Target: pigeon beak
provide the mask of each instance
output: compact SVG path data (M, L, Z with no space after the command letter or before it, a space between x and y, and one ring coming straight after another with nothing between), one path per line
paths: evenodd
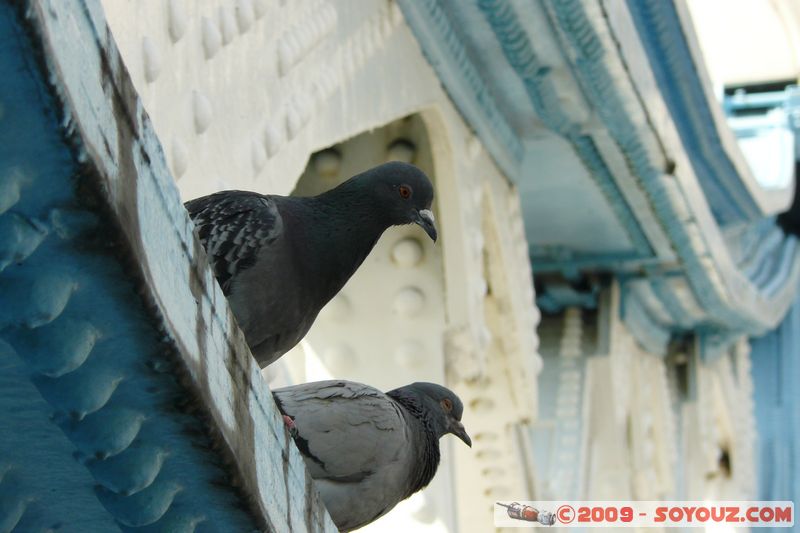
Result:
M456 436L471 448L472 442L463 425L460 421L453 421L451 425L451 433Z
M424 230L435 243L437 239L437 230L435 224L435 219L431 210L427 209L424 209L417 212L415 218L414 222L424 229Z

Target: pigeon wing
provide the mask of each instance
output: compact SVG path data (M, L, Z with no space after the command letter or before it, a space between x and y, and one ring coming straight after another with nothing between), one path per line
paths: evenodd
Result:
M252 192L242 191L225 191L188 201L185 205L196 227L198 236L206 251L220 285L226 295L230 294L232 278L254 265L259 254L264 248L272 245L283 233L283 221L273 198Z
M272 391L282 412L293 418L298 433L296 441L301 452L309 459L308 463L313 478L343 483L357 483L376 473L377 468L403 461L409 446L409 431L401 409L393 400L377 389L361 384L344 381L326 381L299 385Z

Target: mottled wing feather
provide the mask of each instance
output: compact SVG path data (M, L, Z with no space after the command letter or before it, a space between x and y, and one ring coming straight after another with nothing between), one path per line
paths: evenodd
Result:
M283 228L282 219L274 201L271 197L245 191L225 191L189 201L185 205L196 227L198 236L206 251L219 283L226 295L230 293L230 282L235 276L253 265L263 248L270 245L281 235Z
M272 391L283 413L293 417L298 433L298 445L302 452L314 462L309 464L313 477L345 483L359 481L373 473L376 465L387 465L398 460L408 447L408 429L399 406L382 392L371 387L351 382L331 381L305 384Z

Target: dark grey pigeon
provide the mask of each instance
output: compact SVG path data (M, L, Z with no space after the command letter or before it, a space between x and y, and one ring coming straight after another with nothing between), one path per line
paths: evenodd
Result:
M386 514L398 503L425 487L434 478L440 459L439 438L448 433L455 435L471 447L471 441L461 422L463 404L451 390L437 384L418 382L384 393L367 385L346 381L323 381L298 385L274 390L273 395L333 520L340 530L349 531L363 526Z
M389 162L353 177L331 190L314 197L288 197L241 191L225 191L189 201L185 204L223 291L254 355L262 367L272 363L294 346L305 336L323 306L336 295L365 259L383 232L392 225L419 224L435 242L437 233L431 208L434 192L429 178L415 166L399 162Z

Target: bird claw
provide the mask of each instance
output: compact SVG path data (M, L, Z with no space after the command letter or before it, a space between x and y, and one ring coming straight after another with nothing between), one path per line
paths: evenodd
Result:
M285 426L289 432L290 436L293 438L297 437L298 431L294 423L293 418L287 415L283 415L283 420Z

